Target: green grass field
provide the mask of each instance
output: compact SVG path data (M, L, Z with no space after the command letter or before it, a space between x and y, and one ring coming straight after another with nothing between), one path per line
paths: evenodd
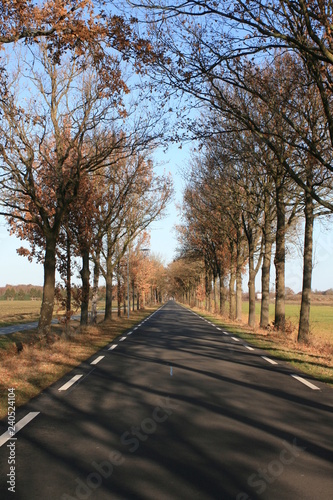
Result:
M311 307L310 316L310 331L311 335L318 337L327 342L333 343L333 306L313 304ZM297 327L300 311L300 304L290 304L286 303L285 313L286 311L286 319L289 320ZM248 302L243 302L243 306L242 310L243 314L243 321L246 323L249 309ZM259 325L261 305L260 302L256 302L256 321ZM275 304L270 304L270 322L274 322Z
M5 326L16 323L15 324L33 321L38 319L40 311L41 304L41 300L31 301L32 300L18 301L0 301L0 327Z
M30 300L21 301L17 300L11 301L0 301L0 327L9 325L14 324L18 324L33 321L37 321L40 313L41 304L41 300L32 301ZM99 310L104 308L104 302L100 301L97 306ZM58 314L57 306L55 306L54 311L54 316ZM117 304L113 304L114 307Z

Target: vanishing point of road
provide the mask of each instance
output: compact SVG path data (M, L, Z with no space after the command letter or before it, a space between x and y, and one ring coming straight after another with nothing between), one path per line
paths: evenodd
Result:
M0 498L22 500L86 500L193 500L215 499L220 500L331 500L333 488L333 390L328 386L296 372L292 366L276 359L174 302L170 301L141 323L115 340L17 411L15 433L9 433L7 419L0 422Z

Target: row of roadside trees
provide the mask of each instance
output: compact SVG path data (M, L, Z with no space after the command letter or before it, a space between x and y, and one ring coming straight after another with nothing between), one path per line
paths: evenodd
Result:
M255 278L261 269L261 327L267 328L269 320L269 296L271 276L271 261L274 253L275 275L275 327L283 331L285 324L285 276L286 240L289 232L304 227L302 304L299 326L299 339L305 340L309 331L310 299L311 289L314 221L329 213L308 191L297 183L265 142L229 111L231 106L266 126L269 134L283 159L289 164L309 189L315 189L321 199L331 202L331 178L326 176L322 166L311 159L308 153L297 147L297 134L293 135L272 107L271 111L247 92L230 87L224 90L228 99L227 106L220 102L219 114L212 108L206 111L201 125L208 132L200 152L193 157L191 169L187 176L183 210L184 224L181 229L182 254L203 259L207 275L219 280L221 284L229 277L229 301L231 318L241 319L242 275L246 266L248 271L249 315L248 324L253 327L255 322ZM326 128L318 95L314 86L307 82L305 92L301 92L295 81L293 96L290 88L284 89L284 76L294 62L289 56L276 54L275 65L269 67L269 79L264 79L262 86L267 85L266 92L277 107L281 105L293 107L288 117L298 123L298 127L317 141L317 148L329 163L332 150ZM255 80L258 87L260 82L258 75Z
M62 245L62 254L68 257L74 239L77 254L82 258L82 318L87 318L88 256L93 258L97 274L105 267L109 282L115 266L140 231L132 222L141 220L140 230L146 229L148 220L161 215L170 191L168 179L153 180L149 153L162 135L163 126L158 129L156 111L175 107L179 125L173 138L197 139L202 151L194 158L185 195L184 251L201 255L205 266L211 268L212 276L229 277L231 293L240 288L240 275L246 262L249 270L250 324L254 321L254 280L262 261L262 326L267 323L267 289L273 250L276 275L275 327L283 330L285 325L285 243L288 230L301 212L304 221L303 284L299 339L304 341L308 335L312 268L312 237L315 217L331 216L333 211L332 188L333 117L332 112L333 17L330 1L282 0L173 1L128 0L128 18L124 2L118 2L123 15L115 15L114 5L88 1L53 0L39 6L32 2L2 2L1 45L29 48L18 64L10 63L11 49L2 55L1 86L1 184L3 213L7 216L13 231L43 249L45 279L40 331L47 332L52 314L56 253ZM138 104L134 102L136 120L130 120L129 96L131 80L125 72L130 60L136 70L135 85L149 74L148 86L139 89L149 104L155 90L160 92L160 104L148 106L140 117ZM96 229L109 209L93 210L92 220L84 212L98 198L106 208L110 202L100 195L106 185L112 194L112 232ZM143 188L150 216L139 219L143 209L142 197L130 188L137 183ZM69 282L69 266L63 265L62 270ZM144 38L135 31L134 25L139 25ZM124 199L131 200L129 205L115 203ZM182 99L181 108L176 105L175 96ZM92 221L96 235L90 232ZM31 256L38 253L33 245Z
M146 97L146 87L141 85L147 62L154 57L150 44L134 33L131 22L114 13L112 6L103 6L86 1L51 0L38 6L35 2L2 2L1 36L0 163L1 214L6 217L12 233L29 243L29 248L21 247L19 253L44 264L43 296L38 330L41 335L49 334L54 307L56 268L63 278L66 291L66 315L71 316L73 262L79 258L81 281L81 324L87 324L90 289L90 266L93 262L93 318L96 312L96 298L100 276L106 281L105 319L110 318L112 309L112 286L116 268L132 245L137 244L151 222L162 216L172 193L171 178L166 175L156 176L151 158L153 150L160 143L163 126L163 110L152 110Z
M129 3L145 11L150 20L149 29L155 36L154 42L165 52L165 58L155 63L155 80L166 82L186 100L186 105L198 110L193 121L191 114L184 117L183 124L186 137L198 139L201 151L194 157L191 172L187 174L187 185L184 198L184 223L181 229L183 255L201 257L207 276L229 279L231 316L240 316L241 276L246 263L249 275L249 324L254 324L254 282L257 273L262 266L262 307L261 326L267 326L271 258L274 252L275 276L275 327L285 330L285 265L287 232L299 216L304 224L302 300L298 335L298 340L306 340L309 332L310 297L313 262L313 230L315 218L333 215L332 187L333 171L332 66L333 62L332 15L330 2L291 0L255 1L228 0L224 2L187 0L171 2L147 1Z

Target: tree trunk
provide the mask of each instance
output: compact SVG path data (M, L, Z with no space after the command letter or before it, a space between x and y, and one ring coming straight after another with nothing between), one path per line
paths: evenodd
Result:
M238 321L242 321L242 273L236 272L236 320Z
M220 313L223 317L226 313L226 297L224 285L224 281L221 275L219 277L220 296Z
M82 281L82 287L81 310L81 314L80 325L88 325L89 297L90 286L89 281L90 276L89 265L89 249L86 248L82 254L82 268L80 272L81 277Z
M303 267L303 276L302 297L298 335L298 341L305 342L308 340L309 331L311 290L312 274L312 270L313 266L312 262L313 246L313 236L314 214L314 205L312 197L309 193L305 193L305 225L304 244ZM308 176L308 184L310 188L312 185L312 176Z
M243 263L242 246L242 233L239 227L237 230L236 259L236 321L242 321L242 267Z
M269 315L270 281L270 271L272 252L272 242L266 240L265 245L265 251L263 261L261 281L262 294L261 305L261 309L260 324L261 328L267 328L269 324Z
M112 281L113 275L112 258L111 243L109 233L107 236L107 244L108 244L106 260L106 287L105 308L104 321L112 320Z
M208 272L206 268L205 273L205 308L207 312L209 309L210 292L209 287L209 281Z
M135 287L134 278L132 281L132 301L133 311L134 313L135 305Z
M91 317L91 323L95 324L96 322L97 324L97 310L98 294L98 290L100 271L100 252L98 251L97 250L94 266L93 290L92 296Z
M256 275L254 265L254 246L253 235L251 234L249 241L249 280L248 284L249 300L249 308L248 325L254 328L255 324L255 277Z
M117 312L119 318L121 315L121 288L120 271L118 266L117 279Z
M113 287L112 282L113 276L112 271L111 273L107 273L106 286L105 307L104 320L111 320L112 318L112 307Z
M71 314L71 244L70 237L68 231L66 231L66 323L67 325L70 320Z
M230 274L229 289L229 319L234 320L236 316L236 304L235 287L236 275L234 269L232 269Z
M207 290L208 296L208 310L210 313L211 309L211 291L212 293L211 286L211 279L212 281L211 275L212 274L208 273L208 286Z
M237 259L236 278L236 320L238 321L242 321L242 268L239 264L238 260Z
M284 189L282 184L283 180L277 184L276 191L277 226L276 235L276 249L274 262L276 271L275 303L275 328L284 331L285 329L285 229L286 231L285 222L285 212Z
M54 306L55 286L55 277L56 255L56 245L57 239L56 234L52 233L46 236L46 246L44 264L44 274L43 295L38 328L39 335L47 336L50 332Z
M267 328L269 324L269 305L270 283L270 273L272 252L273 236L272 225L272 220L270 204L270 194L265 191L265 201L264 216L265 218L263 234L264 242L264 250L262 270L261 281L261 287L262 293L261 304L260 327L263 328Z
M216 277L214 273L213 278L213 304L214 304L213 308L214 308L213 312L216 313L217 311L216 293Z

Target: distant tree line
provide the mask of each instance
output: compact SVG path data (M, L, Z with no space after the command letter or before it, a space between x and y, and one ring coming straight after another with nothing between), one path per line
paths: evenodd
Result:
M19 287L21 286L16 287L6 286L6 288L2 289L0 293L0 300L42 300L42 287L35 287L31 286Z

